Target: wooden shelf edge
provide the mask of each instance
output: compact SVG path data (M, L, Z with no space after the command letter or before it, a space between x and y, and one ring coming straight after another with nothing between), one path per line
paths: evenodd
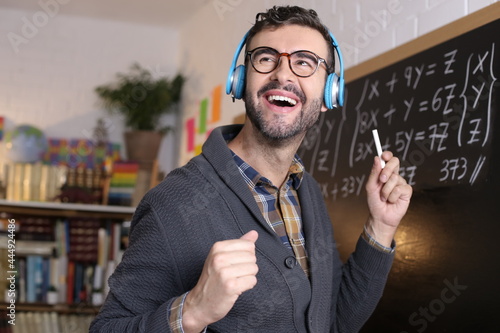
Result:
M58 304L52 305L41 303L16 303L16 311L29 312L55 312L63 314L89 314L96 315L99 311L100 307L93 306L87 305L78 305ZM0 309L5 309L9 304L5 302L0 302Z
M45 202L11 201L0 199L0 213L7 213L29 215L54 216L63 217L91 217L117 219L130 219L135 211L135 207L115 206L110 206L86 204L63 203Z

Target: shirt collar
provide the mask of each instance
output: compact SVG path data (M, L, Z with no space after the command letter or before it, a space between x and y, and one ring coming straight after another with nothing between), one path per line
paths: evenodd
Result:
M263 182L272 185L270 180L262 176L251 166L244 161L237 155L231 150L231 153L236 164L244 177L246 182L254 187ZM290 166L288 174L288 181L291 181L291 185L296 191L300 187L305 169L303 163L298 155L295 155Z

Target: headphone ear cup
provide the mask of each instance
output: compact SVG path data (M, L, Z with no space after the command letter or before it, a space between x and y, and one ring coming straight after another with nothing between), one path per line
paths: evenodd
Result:
M338 83L337 102L339 107L343 106L344 104L344 89L345 85L343 77L342 76L338 78Z
M328 75L325 86L324 93L324 99L325 105L328 109L332 109L336 107L338 102L337 100L338 94L338 79L337 74L333 73Z
M238 65L234 71L232 81L232 86L231 91L235 99L240 99L243 97L245 89L245 83L246 69L244 65Z

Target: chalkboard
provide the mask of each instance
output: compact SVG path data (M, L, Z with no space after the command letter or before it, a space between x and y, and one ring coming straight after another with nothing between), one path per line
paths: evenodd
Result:
M413 56L381 70L347 84L346 89L346 102L343 110L324 113L316 127L308 132L300 152L308 164L308 171L327 184L324 189L325 197L335 200L339 197L357 196L366 180L366 171L376 152L371 129L378 129L383 150L391 150L402 162L401 173L415 189L428 188L457 184L475 184L485 180L491 155L491 146L493 135L493 125L498 103L498 89L500 74L500 19L466 34Z
M353 250L368 213L364 188L376 151L371 129L378 129L384 150L391 150L401 161L400 172L414 188L412 204L396 235L397 250L394 264L381 302L362 332L500 332L500 323L497 319L500 312L500 161L500 121L496 119L499 112L500 70L500 21L496 4L496 18L471 30L350 81L346 84L346 102L342 109L323 113L318 122L308 133L299 151L307 169L319 182L331 217L341 256L345 260Z

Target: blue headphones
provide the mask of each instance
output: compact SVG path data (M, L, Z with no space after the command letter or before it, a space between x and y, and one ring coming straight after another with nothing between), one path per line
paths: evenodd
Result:
M326 80L324 95L324 101L327 108L333 109L344 105L344 72L342 54L339 48L338 43L332 33L330 31L330 35L332 39L334 48L337 54L339 62L339 76L335 73L329 74ZM246 70L245 65L240 65L236 67L236 64L240 54L247 40L248 35L248 31L239 43L234 55L226 83L226 94L231 94L234 102L235 99L241 99L243 96L245 88L245 82Z

